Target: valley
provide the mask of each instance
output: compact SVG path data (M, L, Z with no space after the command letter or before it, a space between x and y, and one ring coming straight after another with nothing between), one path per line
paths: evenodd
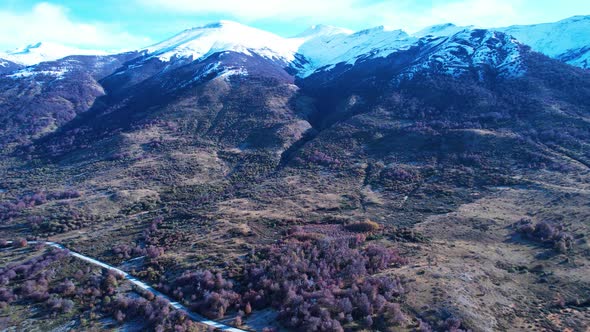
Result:
M590 225L590 73L584 58L586 41L554 54L538 53L547 40L521 42L507 31L523 32L528 27L487 29L441 24L411 35L382 27L356 32L319 25L296 37L285 38L233 22L222 21L185 31L151 47L121 54L72 55L21 67L0 75L0 170L0 261L0 329L26 330L47 320L38 330L103 330L206 331L209 325L223 330L290 331L585 331L590 321L590 249L587 238ZM589 17L575 17L553 24L578 33L590 22ZM548 27L531 26L529 31L545 31ZM54 251L41 243L71 252ZM574 61L564 53L580 55Z

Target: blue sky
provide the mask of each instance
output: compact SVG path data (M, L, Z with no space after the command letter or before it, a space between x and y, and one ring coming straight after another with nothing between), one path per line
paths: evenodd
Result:
M42 1L32 0L0 0L0 50L11 49L40 41L47 41L85 48L114 50L139 48L167 38L184 29L224 19L236 21L285 36L295 35L311 25L321 23L357 30L381 25L413 32L430 25L451 22L461 25L475 25L483 27L497 27L515 24L529 24L555 21L575 15L590 15L590 1L574 0L338 0L53 0Z

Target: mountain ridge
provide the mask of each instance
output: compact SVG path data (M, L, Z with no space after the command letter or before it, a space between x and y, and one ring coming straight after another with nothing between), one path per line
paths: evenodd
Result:
M193 56L193 60L220 51L238 51L244 53L254 50L266 57L275 58L287 63L297 62L300 57L308 58L308 64L297 64L307 67L301 75L308 75L319 68L336 65L338 61L351 63L360 57L368 55L375 56L376 51L386 55L409 46L426 37L449 37L464 30L483 29L475 26L459 26L449 23L434 25L411 34L402 30L390 29L380 26L355 32L347 29L324 25L313 26L293 37L282 37L269 32L228 20L221 21L198 27L187 29L166 40L138 50L147 52L152 56L168 61L172 56L183 57ZM575 16L557 22L528 25L517 25L501 28L484 28L488 30L503 32L513 36L522 43L531 46L534 50L578 67L589 68L590 54L588 50L590 39L584 32L590 30L590 16ZM56 60L71 55L107 55L102 51L82 50L51 43L38 43L24 48L0 54L0 58L24 65L33 65L40 62Z
M47 42L36 42L38 43L28 45L24 47L2 53L0 53L0 58L6 59L19 64L27 66L39 64L39 63L58 60L68 56L77 55L106 55L110 53L104 51L83 49L71 47L55 43Z

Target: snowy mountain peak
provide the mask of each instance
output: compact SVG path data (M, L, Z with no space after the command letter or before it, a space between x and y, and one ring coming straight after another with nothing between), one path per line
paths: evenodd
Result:
M467 30L475 28L473 26L469 26L465 27L458 26L452 23L446 23L444 24L434 25L421 30L411 35L420 38L432 36L430 37L446 37L450 36L467 29Z
M74 48L55 43L45 42L37 42L39 43L32 44L25 47L2 53L0 53L0 58L1 58L20 64L30 66L42 62L58 60L67 56L76 55L105 55L108 53L103 51L89 50Z
M196 60L218 52L231 51L251 55L255 53L266 58L287 62L295 60L296 45L288 40L271 33L230 21L221 21L207 25L186 30L167 40L149 47L145 49L152 58L157 58L163 61L169 61L174 58L190 58Z
M566 62L572 65L590 69L590 16L575 16L553 23L547 23L531 25L517 25L504 28L498 28L493 30L501 31L514 37L524 44L528 45L534 50L549 56Z
M402 36L409 36L406 32L400 29L395 29L382 25L359 31L353 34L358 35L369 35L383 33L396 34Z
M415 60L414 64L406 69L400 77L409 79L419 72L443 74L457 77L467 73L477 73L480 80L484 78L489 69L493 69L497 75L507 77L515 77L522 76L526 71L521 54L521 44L512 37L500 32L482 29L464 29L448 37L424 40L429 46L424 49L428 51Z
M590 22L590 15L577 15L565 19L558 22L565 23L574 23L582 21L589 22Z
M342 34L348 35L353 33L353 31L348 29L326 25L320 24L318 25L313 25L303 32L297 35L295 38L308 38L312 37L331 36L335 35Z
M401 30L393 30L383 26L372 28L353 33L342 32L340 33L329 33L337 30L323 28L315 29L325 33L318 33L305 38L299 38L300 45L297 52L301 54L306 58L308 62L303 70L298 74L304 77L310 75L319 69L328 69L340 63L353 64L361 58L373 57L383 57L400 50L405 49L418 40L410 36L405 32Z
M356 32L328 25L314 25L293 38L284 38L271 33L231 21L221 21L186 30L167 40L144 49L148 56L140 61L148 59L157 59L168 62L178 59L184 61L201 61L216 53L234 52L252 56L256 55L296 69L298 76L305 77L318 71L329 70L340 64L352 65L361 60L386 57L394 53L406 51L413 47L430 43L443 37L451 41L436 57L442 60L446 59L450 61L449 69L467 65L479 65L481 60L491 61L493 66L501 66L506 73L522 73L522 66L511 68L509 64L521 63L518 57L520 50L513 38L506 39L502 36L494 36L495 32L504 32L552 57L552 52L545 50L559 41L562 45L571 39L571 47L557 47L568 52L559 51L558 54L569 63L583 67L588 62L588 45L590 45L590 21L589 17L579 16L556 23L563 25L558 28L541 25L485 30L477 29L473 26L460 26L450 23L441 24L428 27L411 35L402 30L391 29L385 26L380 26ZM489 54L475 51L477 44L494 43L503 43L510 57L504 59L496 58L496 49L489 49ZM544 31L551 30L546 41L538 34L531 40L527 39L532 30L540 29ZM476 57L473 63L453 56L456 51ZM573 35L566 38L554 35L564 29ZM461 40L469 40L470 46L464 47L460 46ZM581 50L587 53L579 54L570 50Z
M237 26L243 26L243 25L237 22L228 20L222 20L215 22L205 25L205 27L212 28L217 28L225 26L232 26L230 25Z

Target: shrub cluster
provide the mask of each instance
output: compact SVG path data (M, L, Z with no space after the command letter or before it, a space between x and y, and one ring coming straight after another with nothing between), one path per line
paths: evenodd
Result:
M164 254L164 248L159 246L158 226L162 223L163 219L158 217L153 220L148 228L143 231L143 239L144 245L117 245L112 250L115 256L120 259L130 259L135 257L146 256L152 260Z
M332 157L321 151L317 150L316 150L312 152L311 152L307 159L308 159L308 161L312 163L321 165L326 166L336 165L340 164L340 160L337 159Z
M244 295L244 300L257 308L272 306L279 310L279 318L287 327L310 331L335 331L342 330L342 326L357 321L362 321L366 327L373 327L374 323L383 324L381 327L403 324L405 319L397 303L404 291L399 278L381 277L371 276L391 266L405 264L406 260L394 250L375 245L364 245L353 240L334 240L307 241L287 240L272 246L265 251L261 261L247 269L247 291Z
M167 285L160 285L163 291L172 293L174 297L207 316L221 319L229 310L239 310L240 321L243 314L248 314L254 309L272 307L278 310L280 320L286 327L308 331L343 331L345 327L354 330L365 328L385 329L406 324L407 320L399 305L404 289L399 277L373 276L390 267L406 264L406 260L395 250L372 244L366 244L363 237L343 239L301 239L290 237L279 243L266 247L251 255L243 276L234 282L224 279L221 274L208 271L187 272Z
M150 245L146 247L142 247L138 245L133 246L127 245L117 245L112 249L114 254L120 259L130 259L134 257L146 256L152 259L156 258L160 256L164 253L164 249L162 248Z
M69 199L78 198L82 196L81 192L80 191L71 189L72 190L67 190L60 192L58 192L50 193L47 197L52 200L64 200Z
M194 272L186 272L175 280L174 287L171 294L176 298L189 303L191 309L202 313L213 318L222 318L229 309L240 309L241 305L241 297L237 292L233 290L234 284L228 280L224 279L220 273L213 274L209 271L198 271Z
M411 169L407 167L406 168L398 167L391 167L393 168L388 168L383 171L381 175L384 178L399 182L416 182L420 180L420 175L418 171Z
M0 221L10 221L14 218L20 215L23 210L36 206L44 204L47 202L47 197L45 193L41 192L38 192L33 194L23 196L19 199L12 202L6 202L0 203Z
M62 192L54 192L48 194L42 191L38 191L34 193L25 195L11 202L6 202L0 203L0 221L10 221L14 218L20 215L23 210L44 204L51 200L62 200L80 197L81 193L76 190L67 190Z
M127 321L140 320L146 323L150 330L158 332L169 331L178 331L176 332L204 330L187 318L185 313L172 308L167 300L158 296L151 301L144 298L133 298L118 296L107 309L112 315L115 320L120 323Z
M354 232L363 233L370 233L378 231L381 228L379 224L375 222L368 220L367 220L360 222L356 222L345 225L345 228L350 231Z
M89 225L100 222L102 220L101 216L91 215L84 212L67 207L67 210L58 215L53 216L51 219L43 219L37 216L33 216L28 218L29 225L34 231L49 235L57 234L79 229L80 229Z
M0 269L0 285L7 285L13 280L25 280L43 270L52 263L61 259L67 256L67 252L59 250L52 250L52 251L17 264L9 264L5 267ZM15 241L15 245L21 246L22 240Z
M574 239L572 235L564 231L564 227L560 224L550 223L545 221L535 224L531 220L525 219L521 219L516 225L517 231L525 237L531 240L552 245L555 249L561 253L565 253L573 249L574 245Z
M116 293L123 277L113 271L105 270L98 274L89 267L78 271L68 278L59 278L57 264L62 267L69 263L66 259L68 255L67 251L53 249L43 254L20 263L10 264L4 268L0 269L0 308L16 303L26 302L39 304L47 310L47 314L54 316L72 312L74 308L80 309L91 320L106 316L111 316L120 323L127 321L141 321L149 331L203 331L204 329L185 317L185 314L172 308L167 300L160 298L156 298L150 293L147 299L139 297L131 298Z

